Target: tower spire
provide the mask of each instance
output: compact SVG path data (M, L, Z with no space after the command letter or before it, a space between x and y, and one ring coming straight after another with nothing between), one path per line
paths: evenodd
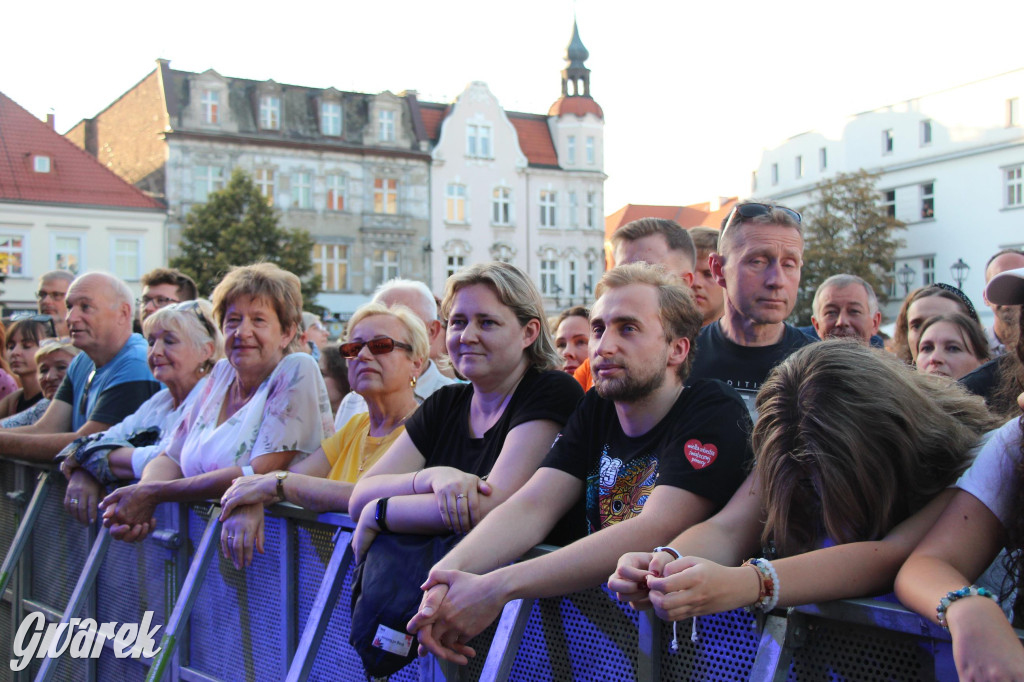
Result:
M574 16L572 36L566 50L564 58L567 64L562 73L562 96L579 96L590 97L589 82L590 70L583 64L590 56L580 37L577 22Z

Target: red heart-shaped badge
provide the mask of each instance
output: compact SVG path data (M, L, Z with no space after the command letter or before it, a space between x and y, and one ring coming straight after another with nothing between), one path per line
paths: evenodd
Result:
M686 458L695 469L701 469L712 463L717 457L718 453L717 446L710 444L705 445L700 441L696 439L691 439L684 444L684 453Z

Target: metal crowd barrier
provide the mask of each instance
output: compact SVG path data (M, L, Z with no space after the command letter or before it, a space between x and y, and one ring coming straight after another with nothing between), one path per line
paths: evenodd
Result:
M59 474L0 459L0 552L4 557L0 606L0 657L12 658L15 633L26 617L40 612L48 623L67 622L73 617L138 624L150 610L162 650L153 658L116 658L109 640L98 659L37 658L21 673L0 662L0 680L176 680L211 682L217 680L366 680L348 639L352 573L351 520L344 514L317 514L284 504L270 509L266 521L266 555L257 555L252 567L240 572L220 556L217 511L213 505L162 504L157 511L159 530L140 544L113 542L105 531L79 525L63 512L64 481ZM741 610L679 623L679 652L668 651L673 629L648 613L638 614L612 600L602 587L557 598L509 603L499 620L472 642L479 656L465 669L439 664L428 657L392 676L392 680L732 680L956 680L948 634L898 605L866 599L805 606L767 616L761 623Z

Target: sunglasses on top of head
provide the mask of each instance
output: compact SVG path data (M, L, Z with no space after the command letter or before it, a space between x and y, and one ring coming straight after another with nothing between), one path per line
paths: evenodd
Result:
M733 210L725 224L727 226L731 223L734 215L738 214L742 217L748 219L771 214L773 210L782 212L791 218L798 224L802 224L802 215L798 212L794 210L783 206L775 205L770 205L754 202L737 205Z
M372 355L380 355L390 353L397 347L411 352L413 349L411 345L397 341L389 337L380 337L365 341L350 342L339 345L339 349L342 355L348 359L355 359L359 354L364 346L368 347Z

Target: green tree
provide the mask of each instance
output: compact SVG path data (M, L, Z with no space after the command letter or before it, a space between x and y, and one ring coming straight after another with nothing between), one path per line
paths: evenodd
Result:
M194 279L202 295L207 296L231 267L263 261L274 263L298 276L302 281L304 308L314 312L322 312L313 302L321 284L319 275L313 275L312 250L315 242L306 230L283 228L279 223L279 212L269 205L247 173L236 168L227 186L222 190L210 193L205 204L195 205L186 217L180 245L181 255L173 259L170 265L183 271Z
M855 173L840 173L833 179L820 185L815 192L813 202L803 210L805 247L800 289L794 314L799 325L810 324L813 296L819 285L831 275L843 273L860 276L873 287L881 303L885 303L892 280L891 271L897 250L904 243L896 234L906 226L888 214L886 207L881 204L875 186L878 176L862 170Z

